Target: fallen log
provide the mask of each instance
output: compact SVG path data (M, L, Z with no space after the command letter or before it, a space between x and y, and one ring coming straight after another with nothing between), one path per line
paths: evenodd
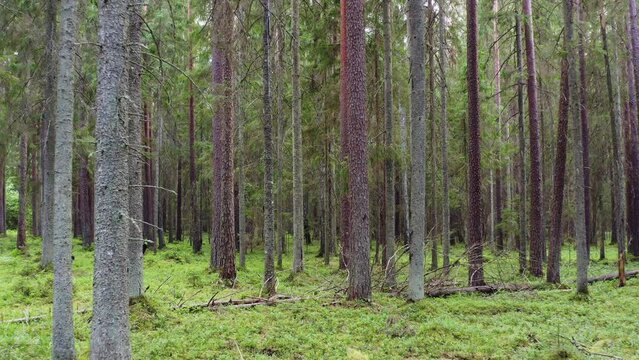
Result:
M50 316L48 315L43 315L29 316L29 314L28 313L26 317L20 318L5 320L0 321L0 324L8 324L23 323L27 324L31 322L40 321ZM82 309L75 312L77 314L82 314L86 313L91 309Z
M593 277L588 279L588 283L592 283L600 281L607 281L619 279L619 273L612 273L614 274L609 274ZM626 279L635 277L639 276L639 270L633 270L635 271L631 271L625 272L625 277Z
M444 297L456 294L469 294L473 293L492 294L501 291L511 292L532 290L533 289L530 285L522 284L509 284L505 285L489 285L465 287L453 288L443 288L428 290L426 292L427 297Z
M184 305L172 307L175 309L191 309L206 308L213 310L221 307L225 307L248 308L263 305L275 305L281 303L287 303L301 301L303 298L284 295L276 295L269 298L261 298L231 299L223 301L217 301L213 299L206 303L195 304L184 306Z

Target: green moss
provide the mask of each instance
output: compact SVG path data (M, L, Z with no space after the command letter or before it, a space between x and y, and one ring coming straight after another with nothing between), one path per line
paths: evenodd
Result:
M208 255L192 255L188 243L168 244L168 250L145 254L145 296L132 302L130 309L134 359L239 359L241 354L246 359L488 359L587 359L571 342L572 337L592 351L639 359L639 324L632 319L639 311L639 279L630 279L626 287L618 289L613 281L591 285L589 297L576 297L574 290L575 272L575 251L569 245L563 249L562 286L549 286L541 279L522 277L517 274L517 255L513 253L497 256L487 252L486 279L493 283L530 283L536 291L488 295L460 295L408 303L402 298L380 291L382 275L377 265L373 275L375 290L372 304L346 302L343 290L347 285L346 272L338 270L336 257L328 268L321 259L311 256L319 250L314 246L307 247L305 272L289 278L291 262L290 253L284 259L284 270L278 271L278 292L306 298L300 302L250 308L223 308L213 311L202 309L174 309L176 305L202 303L215 299L254 297L260 295L263 266L263 252L257 249L247 255L247 268L238 273L238 280L234 289L224 287L216 273L208 271ZM47 315L46 319L25 324L0 324L0 359L50 358L52 272L38 269L39 239L29 239L29 253L14 252L15 234L11 233L0 241L0 318L6 320L28 316ZM79 311L75 317L76 345L80 359L88 358L92 299L93 251L82 250L80 241L74 241L74 308ZM430 274L427 281L464 286L467 276L466 263L462 260L446 279L439 273ZM591 261L590 275L615 272L615 248L608 247L609 260ZM406 279L406 256L397 267L403 267L397 277L401 285ZM463 254L463 248L455 246L452 260ZM630 262L628 269L639 268L639 262ZM598 257L598 251L593 248L593 258Z

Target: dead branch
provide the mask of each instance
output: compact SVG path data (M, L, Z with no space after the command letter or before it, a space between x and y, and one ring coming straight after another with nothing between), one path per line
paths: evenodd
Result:
M618 273L614 273L612 274L608 274L590 278L588 279L588 283L592 283L596 282L603 281L615 280L619 278L619 274ZM625 277L626 279L635 277L639 276L639 270L633 270L635 271L631 271L625 272Z
M213 310L224 307L248 308L263 305L275 305L281 303L299 302L303 298L286 295L275 295L268 298L257 297L259 298L231 299L224 301L218 301L212 300L207 303L195 304L184 306L185 305L174 306L173 309L178 309L182 308L192 310L202 308L208 308L209 310Z
M467 287L451 288L430 289L426 291L426 295L430 297L444 297L456 294L466 294L475 293L492 294L501 291L511 292L524 291L528 291L534 289L530 286L525 284L508 284L504 285L488 285Z

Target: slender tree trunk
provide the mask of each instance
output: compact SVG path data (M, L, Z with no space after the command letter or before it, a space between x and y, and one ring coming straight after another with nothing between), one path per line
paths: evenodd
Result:
M264 91L263 95L264 149L265 168L264 177L264 226L265 256L264 285L265 293L269 296L275 295L276 290L276 278L274 262L275 243L273 187L273 152L271 102L271 89L270 76L271 72L270 63L270 0L262 0L264 28L263 33L263 85Z
M626 213L625 207L626 203L625 195L626 191L624 178L625 172L624 166L625 162L625 158L623 142L624 137L621 119L621 109L619 79L619 74L617 66L611 71L610 52L608 48L606 25L605 19L602 14L600 18L601 32L606 73L612 141L613 154L612 155L613 162L611 175L612 191L611 197L612 207L612 229L613 237L617 239L625 239ZM624 241L617 241L619 269L622 269L619 274L619 286L625 286L625 278L624 263L626 250ZM614 46L613 57L614 55L614 64L617 64L617 50Z
M61 24L56 93L55 133L54 188L53 202L54 206L53 223L54 260L53 313L53 341L52 358L57 359L75 359L73 315L72 254L72 176L74 129L73 123L74 115L74 72L73 67L75 51L77 4L76 0L62 0L61 5Z
M537 102L538 98L537 89L536 59L533 27L532 6L532 0L523 0L524 31L525 35L527 68L528 75L527 82L527 87L529 118L530 154L531 158L530 163L530 189L531 193L530 210L530 273L534 276L539 277L543 275L542 264L543 266L543 238L542 233L543 229L542 214L543 210L542 193L540 134L538 108Z
M153 230L157 240L154 245L159 249L163 249L165 247L164 236L164 226L160 223L161 217L160 187L161 183L160 178L161 177L160 170L161 153L163 145L164 121L164 117L162 113L160 91L158 90L156 102L156 115L158 119L156 133L156 145L154 150L153 175L154 180L153 205L153 222L156 227ZM164 86L162 80L160 83L160 89Z
M352 300L357 299L370 300L372 295L371 288L370 258L368 160L368 153L366 105L366 72L365 47L364 0L351 0L345 2L345 28L347 41L346 46L346 92L345 96L348 107L347 121L349 134L348 145L350 155L348 163L350 171L349 184L349 191L352 197L352 205L350 214L351 236L351 252L349 260L349 285L347 291L347 297Z
M436 178L435 174L437 170L435 131L436 127L435 112L435 71L436 65L435 60L434 39L435 17L435 12L433 4L433 0L428 0L428 22L427 41L429 74L428 79L428 121L431 127L430 132L431 144L430 142L431 162L431 194L432 202L431 211L433 224L430 231L431 235L431 264L430 268L433 270L438 268L437 229L437 208L438 210L436 191Z
M560 283L560 270L562 235L562 221L566 166L566 161L569 107L571 94L568 82L568 62L566 56L564 55L561 66L560 92L558 122L556 145L556 151L553 178L553 193L551 215L551 234L547 267L547 282L556 284Z
M215 150L213 154L214 169L213 200L212 206L216 209L213 218L213 242L219 250L219 254L215 254L212 247L211 268L219 268L220 277L230 283L234 282L236 277L235 262L235 241L233 181L233 140L235 93L233 87L233 46L234 42L233 25L233 14L229 0L213 1L214 24L213 45L213 86L214 92L219 99L213 121L213 144ZM217 256L217 264L213 261Z
M341 18L340 27L341 37L340 46L341 58L340 81L340 107L341 129L341 159L346 164L347 170L347 176L344 182L342 199L341 200L341 224L340 228L341 244L340 269L345 269L349 266L351 249L351 219L350 217L352 196L348 190L348 179L351 174L348 165L350 155L349 142L349 108L347 92L348 81L347 64L347 43L348 39L346 29L347 25L346 12L346 0L340 0L340 14Z
M300 31L299 27L300 17L299 13L300 5L300 0L292 0L293 15L292 36L292 60L293 64L292 73L292 85L293 89L292 102L293 146L293 236L294 240L293 261L293 273L297 273L304 270L303 244L304 238L304 222L303 165L302 142L301 109L300 74L299 54L300 42Z
M285 47L283 22L278 21L275 27L275 34L277 51L275 56L276 90L277 133L277 151L278 173L277 206L278 210L276 227L277 231L276 249L277 253L277 269L283 269L283 254L286 250L286 246L285 239L286 229L283 216L286 203L283 190L284 172L284 148L285 128L286 120L283 109L283 93L284 83L283 68ZM284 14L283 1L276 1L277 14Z
M502 122L501 110L501 68L500 47L499 43L500 37L498 24L499 0L493 0L493 61L493 65L495 88L495 103L497 114L497 122L499 137L497 159L499 164L496 172L495 185L495 208L496 238L496 249L499 253L504 250L503 231L501 227L502 217L502 182L501 173L502 169L501 160L501 153L502 131L503 127L509 125Z
M519 135L519 158L520 162L519 185L520 196L519 203L519 236L518 241L519 263L519 269L520 273L524 273L526 268L526 260L527 256L526 249L527 236L526 227L526 184L527 182L525 169L526 165L525 148L524 121L523 67L522 50L522 42L521 15L517 13L516 16L516 58L518 78L517 92L518 125Z
M83 242L83 247L87 250L93 243L93 235L92 226L94 213L90 201L91 194L93 190L90 177L88 153L81 149L79 162L80 167L79 172L79 201L81 233ZM88 127L86 110L81 108L79 118L80 116L81 126L84 130Z
M34 147L33 151L30 151L30 170L31 214L31 234L34 236L41 236L40 217L40 198L41 198L39 181L38 168L38 158L36 148Z
M91 344L91 359L131 359L131 350L129 334L128 283L127 279L129 232L129 182L128 167L128 144L121 139L127 138L128 121L127 110L119 100L125 96L128 78L126 69L127 17L127 9L129 2L124 0L111 0L107 2L99 1L99 26L98 39L102 47L98 61L98 71L96 137L97 141L96 156L96 245L95 252L93 310Z
M424 64L425 54L424 43L425 35L423 2L415 0L408 0L408 25L409 43L411 94L411 143L412 147L411 154L411 211L409 283L408 288L408 298L414 301L422 299L424 295L424 246L426 222L425 213L426 204L425 193L425 113L425 68Z
M577 69L577 65L573 34L573 7L572 0L564 0L564 7L565 30L567 39L566 44L567 45L566 52L568 60L568 81L570 89L570 109L573 121L573 138L575 173L575 218L574 222L577 259L577 293L588 293L587 271L589 258L585 224L585 210L584 187L582 133L582 129L579 108Z
M402 237L404 245L408 245L410 240L410 202L409 195L408 168L408 161L404 160L402 168L401 181L402 211L404 220ZM399 106L400 128L400 134L401 142L400 147L403 158L407 160L409 153L410 145L409 143L410 139L407 134L406 113L403 107Z
M576 0L573 6L577 6L578 20L578 41L577 45L579 73L579 105L582 134L584 193L585 217L586 240L589 248L594 238L592 231L593 227L592 218L590 166L589 146L590 140L589 131L588 108L587 100L588 92L586 69L586 63L584 39L585 14L583 0Z
M481 224L482 197L481 192L481 154L480 149L481 137L479 85L478 48L477 0L467 0L467 62L468 66L467 75L468 88L469 144L468 201L469 211L468 222L469 240L468 244L469 262L469 286L475 286L484 285L483 262L483 252Z
M129 189L128 194L129 216L130 220L129 227L128 256L129 263L128 280L128 292L129 298L135 298L143 295L144 288L143 253L143 247L144 241L139 220L143 218L143 209L142 204L144 188L140 186L142 182L142 171L143 163L140 154L144 153L141 140L142 124L144 117L142 109L141 79L142 73L141 35L142 17L142 6L128 8L128 41L131 45L128 49L129 64L128 69L127 90L129 99L128 106L129 119L128 130L128 140L130 149L128 153L128 175Z
M46 71L46 79L44 89L45 105L42 123L40 130L41 163L42 183L43 183L41 216L42 222L42 253L40 263L40 267L47 267L53 263L53 194L53 190L55 134L55 120L56 98L55 91L58 66L56 53L57 33L57 26L58 0L48 0L46 18L46 43L44 55L47 64Z
M7 229L6 222L7 205L6 198L6 163L7 151L6 144L4 141L0 143L0 236L5 237Z
M237 154L238 168L238 177L237 181L238 191L238 228L240 267L245 269L246 265L246 248L247 244L246 229L246 213L245 190L245 172L244 168L245 164L244 159L245 154L244 145L244 130L246 118L244 111L241 105L243 99L239 89L236 99L237 101L236 107L239 114L237 126L237 146L235 150ZM244 60L245 49L247 45L247 41L241 40L239 55L238 63L242 64ZM246 19L246 9L242 6L239 11L240 20Z
M384 106L385 110L385 143L387 155L385 162L385 187L386 191L385 196L385 202L386 206L385 217L385 255L383 263L385 274L385 285L390 288L396 286L395 273L395 261L393 256L395 252L395 171L393 151L393 95L392 72L391 19L391 0L385 0L383 12L384 48L384 98L385 102Z
M447 7L445 1L439 0L439 56L441 76L440 85L441 109L442 152L442 196L443 200L442 205L442 234L443 266L447 272L450 265L450 198L449 191L450 185L448 156L449 131L448 126L448 110L447 106L448 96L447 79L446 75L447 67L446 25L445 19Z
M20 136L20 153L18 169L18 175L19 179L18 190L19 205L16 243L17 249L25 251L27 246L26 239L26 231L27 185L27 163L28 141L28 135L24 130Z
M183 194L182 171L182 166L183 162L181 157L178 158L177 173L176 175L177 179L177 186L176 193L177 191L176 202L176 230L175 237L176 241L181 242L183 238L183 231L182 210Z
M189 81L189 187L189 198L191 214L190 240L194 254L202 252L202 228L197 199L197 193L198 186L197 173L195 143L195 129L196 125L195 114L195 105L193 89L193 84ZM189 54L188 67L189 71L193 71L193 64L192 43L189 36ZM191 13L190 0L187 4L187 14L190 25ZM217 244L213 243L211 245L213 249ZM214 262L215 266L218 263Z

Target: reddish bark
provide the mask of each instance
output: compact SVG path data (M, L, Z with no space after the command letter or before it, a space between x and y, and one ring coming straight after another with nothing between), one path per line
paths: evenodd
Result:
M344 163L347 163L349 158L349 149L348 145L349 139L348 108L347 95L346 97L348 79L346 69L347 58L346 45L347 41L346 32L346 0L341 0L340 4L341 24L341 41L340 45L341 59L340 82L340 107L341 129L341 158ZM340 228L342 245L341 250L340 265L340 269L346 269L348 265L350 257L350 232L351 228L350 219L351 200L349 191L344 191L341 202L341 224Z

